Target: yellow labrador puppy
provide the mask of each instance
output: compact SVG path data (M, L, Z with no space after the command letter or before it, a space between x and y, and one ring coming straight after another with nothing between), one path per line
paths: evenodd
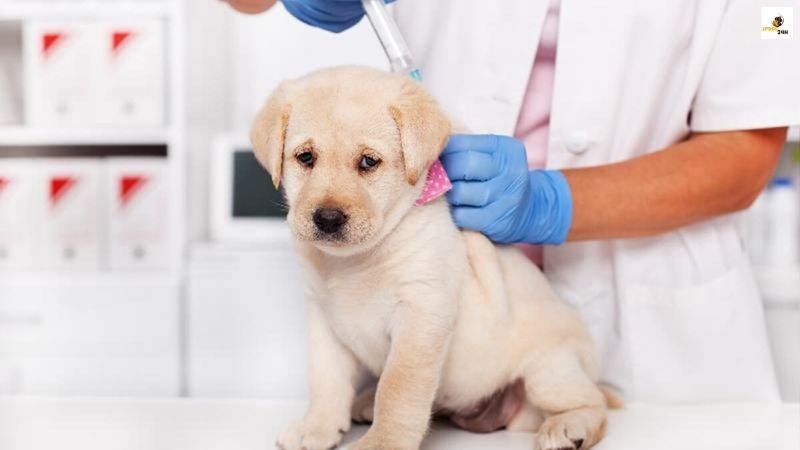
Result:
M284 450L324 450L337 446L349 428L358 375L362 366L380 378L373 398L358 400L355 416L373 421L370 430L349 449L418 449L425 435L432 412L451 417L455 423L481 432L501 428L536 431L537 448L545 450L589 448L602 438L606 416L605 396L597 387L598 364L588 335L576 313L554 294L540 270L513 247L494 245L481 234L459 230L452 221L445 198L422 205L415 204L425 185L427 171L443 149L452 127L446 115L421 85L407 77L365 68L347 67L323 70L279 85L260 113L250 134L257 158L270 173L276 187L282 180L289 205L288 222L309 274L307 300L310 334L310 404L306 417L288 428L276 442Z

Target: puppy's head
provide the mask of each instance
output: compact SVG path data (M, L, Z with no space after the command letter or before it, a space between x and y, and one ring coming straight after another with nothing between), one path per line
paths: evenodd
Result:
M354 254L369 248L382 239L410 209L422 189L426 172L438 156L450 133L450 123L433 98L415 81L408 77L365 68L346 67L323 70L282 84L275 90L258 116L250 133L256 157L269 172L276 187L283 181L289 206L288 223L296 239L309 242L329 253L341 255Z

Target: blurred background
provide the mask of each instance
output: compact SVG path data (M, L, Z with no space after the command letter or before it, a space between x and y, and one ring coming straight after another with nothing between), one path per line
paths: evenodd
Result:
M386 68L385 58L366 20L340 36L310 28L291 18L281 6L256 17L239 15L219 0L0 0L0 395L77 396L304 398L305 394L305 329L299 277L279 205L280 197L250 153L246 131L255 112L278 81L324 66L353 63ZM794 127L772 184L740 221L759 276L776 367L784 400L798 402L800 395L800 132Z

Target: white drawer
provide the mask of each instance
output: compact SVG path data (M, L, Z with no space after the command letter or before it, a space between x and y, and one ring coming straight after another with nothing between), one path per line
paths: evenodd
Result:
M193 249L188 278L188 382L190 395L202 397L252 397L297 398L306 396L306 328L302 286L295 256L288 247L261 247L250 249L208 246Z
M55 276L43 275L0 280L0 392L36 395L138 395L161 396L178 394L180 373L179 343L179 291L177 282L150 276L98 273Z

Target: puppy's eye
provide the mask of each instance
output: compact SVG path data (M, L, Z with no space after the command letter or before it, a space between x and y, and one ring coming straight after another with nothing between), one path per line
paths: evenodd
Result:
M381 161L378 159L365 155L364 155L359 163L359 169L363 171L368 171L373 169L379 165Z
M313 153L309 151L304 151L296 155L296 158L300 164L307 167L311 167L315 160Z

